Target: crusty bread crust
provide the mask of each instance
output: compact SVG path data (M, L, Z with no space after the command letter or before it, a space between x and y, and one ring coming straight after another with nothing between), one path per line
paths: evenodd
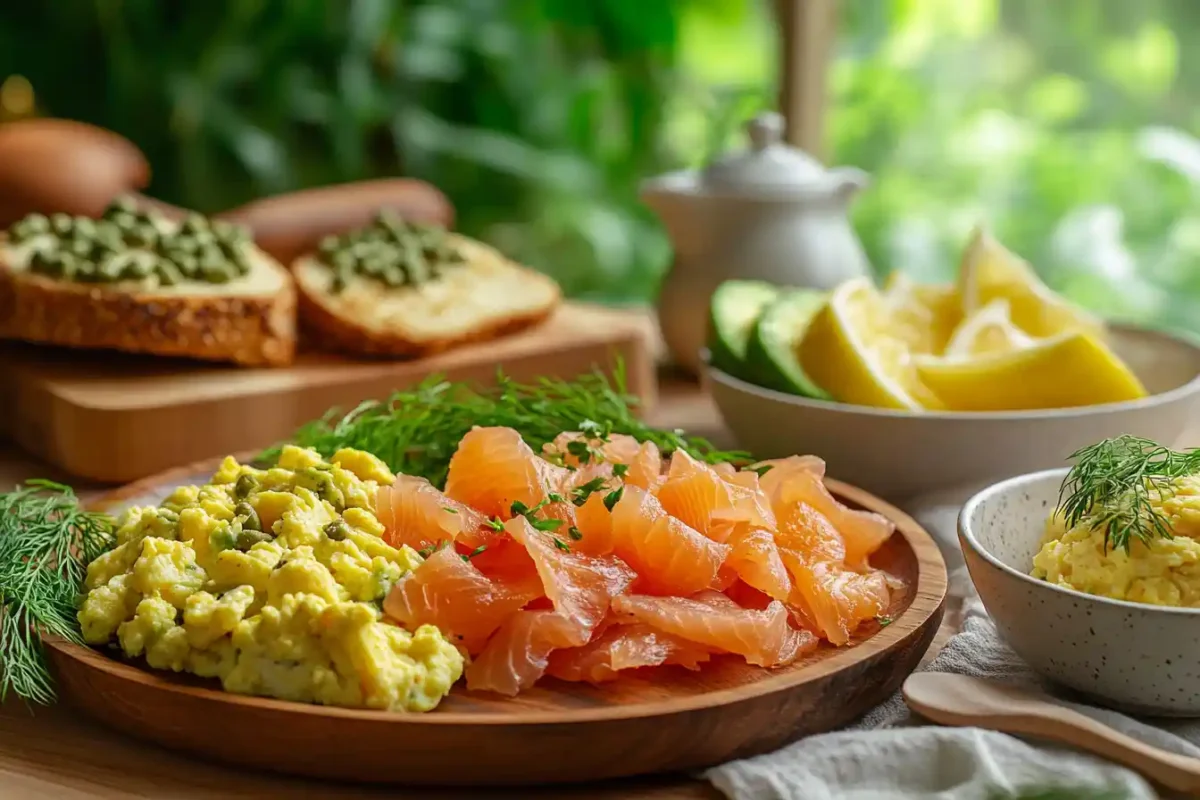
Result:
M357 354L381 357L419 357L441 352L463 344L490 340L534 325L548 317L561 301L561 294L549 278L512 262L482 243L466 240L467 265L453 269L472 269L473 259L498 259L510 270L515 291L525 288L544 294L545 301L512 313L475 320L441 336L415 338L411 332L373 321L366 315L350 313L341 301L312 279L313 267L302 263L307 257L297 260L292 267L298 293L300 317L306 336L321 347ZM383 293L394 291L375 286L374 290ZM461 246L464 238L455 235Z
M218 285L208 294L140 293L114 287L61 281L15 269L0 259L0 337L77 348L96 348L253 365L283 365L293 361L296 340L295 323L296 296L292 281L285 279L278 290L270 294L222 294ZM269 268L285 272L277 263L269 260Z

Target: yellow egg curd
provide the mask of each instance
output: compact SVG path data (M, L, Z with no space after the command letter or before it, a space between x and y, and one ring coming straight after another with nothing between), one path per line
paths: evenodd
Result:
M1173 492L1149 493L1150 503L1168 523L1172 536L1131 540L1129 549L1105 547L1103 528L1093 529L1088 519L1068 529L1059 515L1055 514L1048 519L1041 549L1034 557L1032 575L1056 584L1091 594L1128 601L1176 607L1200 607L1200 519L1200 476L1189 476L1173 481Z
M463 673L463 656L435 627L426 625L411 632L381 619L380 605L391 585L423 559L409 547L393 548L381 539L384 529L372 511L377 488L395 479L385 465L370 453L341 449L327 463L315 451L287 446L275 466L261 471L227 457L207 485L178 487L159 507L131 507L119 520L115 547L89 564L79 619L86 642L97 645L116 643L129 658L144 657L149 666L219 679L228 691L322 704L404 711L432 710Z

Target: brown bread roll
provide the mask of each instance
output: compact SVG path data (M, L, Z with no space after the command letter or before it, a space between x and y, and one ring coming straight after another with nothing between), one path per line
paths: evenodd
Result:
M302 255L314 251L322 238L368 224L379 210L388 209L407 219L450 227L454 218L453 208L444 194L430 184L415 179L399 178L353 182L299 191L261 199L222 213L218 218L250 227L256 245L282 263L289 264Z
M150 180L150 168L145 157L135 145L120 135L88 124L60 119L32 119L0 124L0 228L5 228L29 213L62 213L97 217L116 196L144 188Z

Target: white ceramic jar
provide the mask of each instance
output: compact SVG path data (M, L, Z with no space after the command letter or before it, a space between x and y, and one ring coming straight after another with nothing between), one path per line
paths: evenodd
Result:
M661 218L673 246L674 261L662 285L658 305L659 320L667 347L675 361L692 372L699 372L699 352L706 338L709 299L717 286L726 279L758 279L782 285L830 289L845 280L869 273L866 257L848 219L848 205L856 193L868 183L868 176L856 168L825 169L817 160L781 142L784 126L781 115L766 112L748 123L749 150L724 156L703 169L674 172L645 181L641 189L641 198Z

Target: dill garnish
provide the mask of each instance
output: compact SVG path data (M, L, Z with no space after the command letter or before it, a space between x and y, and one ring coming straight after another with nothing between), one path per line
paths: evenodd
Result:
M1166 498L1174 493L1174 480L1200 471L1200 447L1178 452L1147 439L1125 435L1108 439L1076 451L1070 457L1075 463L1061 485L1057 512L1069 528L1084 523L1103 531L1105 548L1128 550L1133 539L1148 542L1156 537L1171 538L1170 521L1152 504L1152 498Z
M26 700L43 704L52 702L55 696L41 641L41 634L49 633L82 644L76 613L78 597L86 572L86 565L111 546L113 522L108 516L82 510L71 488L44 480L30 480L21 488L0 495L0 701L11 691Z
M607 510L611 512L616 504L622 498L624 486L622 485L617 488L605 496L603 500L603 503Z
M618 364L611 378L599 370L572 380L543 379L523 384L499 373L495 387L479 387L432 377L413 388L397 392L384 402L366 402L344 415L334 412L297 430L291 443L314 448L327 458L342 447L361 449L380 457L393 471L426 478L439 487L444 484L449 462L463 436L476 426L503 426L515 429L536 452L564 431L581 430L600 439L616 432L654 443L665 456L680 448L705 462L749 463L748 453L721 451L704 439L654 428L637 417L638 399L627 393L623 365ZM264 459L278 454L278 447L263 454Z

